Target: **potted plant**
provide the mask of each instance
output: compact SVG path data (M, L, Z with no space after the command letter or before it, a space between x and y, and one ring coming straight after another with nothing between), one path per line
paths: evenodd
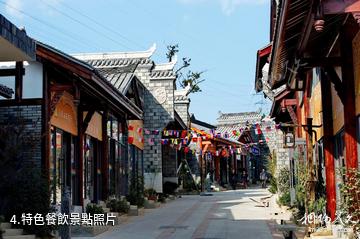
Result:
M158 197L155 189L151 188L147 189L146 189L144 193L145 195L148 199L149 200L157 201Z

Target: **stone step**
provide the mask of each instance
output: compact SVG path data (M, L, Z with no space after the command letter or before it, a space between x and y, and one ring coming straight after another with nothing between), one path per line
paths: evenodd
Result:
M11 223L0 223L0 229L5 230L6 229L10 229L11 227Z
M36 238L35 235L19 235L15 236L3 236L3 239L34 239Z
M4 232L3 236L14 236L23 235L23 229L5 229Z

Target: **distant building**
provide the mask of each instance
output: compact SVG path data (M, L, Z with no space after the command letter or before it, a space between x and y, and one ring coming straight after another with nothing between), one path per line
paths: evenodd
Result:
M144 167L145 187L149 188L153 188L158 192L163 192L163 185L166 181L177 182L177 175L178 159L182 154L168 145L162 145L160 140L164 137L162 134L163 130L187 130L189 121L188 110L190 101L185 91L176 91L176 75L174 69L176 62L176 58L171 62L160 64L156 64L151 58L156 49L155 45L148 50L140 52L120 52L98 53L89 53L73 55L77 58L83 60L97 69L98 71L107 73L109 81L116 85L120 76L118 72L130 72L137 76L141 82L145 86L144 107L144 129L151 131L158 131L160 134L144 134L144 152L143 157Z
M246 170L248 173L250 178L254 181L258 180L262 168L266 167L267 160L275 154L277 158L277 167L280 167L288 165L288 156L287 152L283 147L283 139L281 131L277 131L275 128L275 123L270 119L266 118L259 112L224 113L220 112L217 121L217 128L216 132L229 136L229 139L236 140L248 145L254 145L249 147L250 149L248 154L243 154L240 162L242 170ZM240 135L233 134L234 131L241 131ZM258 125L261 133L256 132Z

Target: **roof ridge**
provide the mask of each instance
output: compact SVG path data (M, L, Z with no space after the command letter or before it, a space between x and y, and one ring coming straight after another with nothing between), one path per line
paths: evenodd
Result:
M80 53L70 54L74 57L85 61L92 60L102 60L123 59L136 59L149 58L153 55L156 50L156 44L154 43L149 49L144 51L116 52L108 52L88 53Z

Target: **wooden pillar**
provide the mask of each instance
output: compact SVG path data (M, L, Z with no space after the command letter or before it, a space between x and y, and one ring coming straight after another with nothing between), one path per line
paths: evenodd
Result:
M44 64L43 67L43 94L42 115L42 152L41 163L44 177L50 180L50 175L49 170L50 166L49 162L50 152L51 147L50 146L51 142L50 131L50 97L48 73L46 64Z
M308 170L307 187L307 191L309 198L309 200L313 202L315 199L315 188L314 175L313 154L313 147L312 126L312 118L309 118L310 114L309 96L312 88L311 86L312 80L312 73L311 75L309 71L306 75L306 89L304 95L304 99L305 119L307 120L306 124L307 124L306 132L307 159Z
M326 182L326 187L327 209L327 213L333 221L335 219L336 205L336 178L334 160L334 151L333 128L333 118L332 105L331 84L330 79L326 76L324 72L322 71L320 79L321 79L321 93L322 99L323 125L323 129L324 137L323 135L324 153L325 164Z
M306 118L307 120L307 132L308 138L307 136L308 141L307 142L307 153L308 173L308 179L307 177L308 182L309 198L310 202L314 202L316 198L315 195L315 183L316 185L315 178L314 166L313 155L313 141L312 122L313 118Z
M79 202L81 206L84 206L84 192L85 188L84 181L84 144L85 136L83 114L83 109L81 105L81 103L78 108L78 153L77 151L78 157L78 171L77 176L78 174L79 190L78 194L79 196Z
M296 113L297 119L300 125L301 123L302 125L302 115L301 108L298 102L298 104L296 108ZM297 127L297 136L300 138L302 138L302 127ZM295 94L296 96L296 101L299 102L301 102L302 99L299 98L299 94Z
M16 62L15 75L15 100L19 102L21 101L23 93L23 75L24 73L23 62Z
M102 158L101 156L102 162L101 161L102 169L102 199L105 200L108 198L109 190L109 153L107 135L107 128L108 114L108 110L104 110L103 116L102 119Z
M343 99L344 107L344 127L345 135L344 137L346 153L346 168L358 168L357 150L356 127L356 119L355 96L355 84L353 64L352 41L355 35L353 29L353 27L348 24L342 30L340 34L341 60L342 73L343 89L344 95Z

